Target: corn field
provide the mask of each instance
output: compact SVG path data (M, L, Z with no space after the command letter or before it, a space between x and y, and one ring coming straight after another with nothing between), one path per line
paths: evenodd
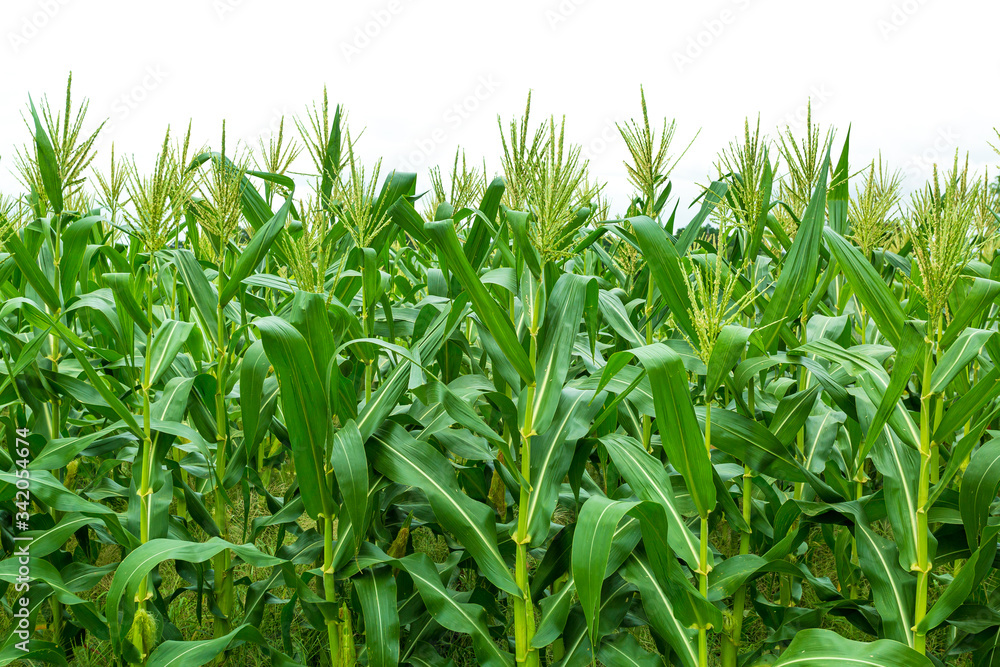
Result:
M632 200L615 213L563 119L523 117L499 121L497 171L457 151L453 165L418 178L373 160L343 109L323 97L255 147L227 141L225 124L200 146L190 126L168 129L156 159L145 165L112 148L97 155L102 127L67 90L64 105L36 99L25 107L26 143L4 156L23 189L0 199L0 515L1 665L274 665L483 667L603 665L609 667L1000 665L1000 596L997 592L1000 383L1000 188L958 153L911 193L881 157L849 155L850 130L781 128L768 137L752 119L718 156L693 203L672 195L671 172L687 150L673 122L652 120L643 95L637 118L618 124Z

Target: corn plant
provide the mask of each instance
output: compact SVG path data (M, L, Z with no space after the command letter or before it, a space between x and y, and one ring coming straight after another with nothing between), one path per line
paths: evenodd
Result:
M344 108L323 97L256 147L242 146L223 130L200 143L193 124L166 133L155 160L143 165L115 146L107 159L94 153L101 130L68 90L63 107L30 100L24 115L30 136L12 160L24 192L0 196L0 424L1 664L109 664L442 665L529 666L992 665L1000 647L1000 602L995 595L1000 396L998 212L996 185L958 154L925 184L904 184L883 155L852 158L849 134L819 129L810 112L803 137L784 127L772 138L751 120L719 154L696 201L678 202L670 177L688 148L675 148L676 123L654 118L640 90L640 116L618 125L628 157L621 172L635 192L617 216L564 118L531 119L530 96L522 117L500 122L498 174L457 150L449 169L433 168L427 180L368 155Z

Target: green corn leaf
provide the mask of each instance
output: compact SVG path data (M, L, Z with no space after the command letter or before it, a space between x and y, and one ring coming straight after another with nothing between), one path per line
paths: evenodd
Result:
M771 204L771 200L774 181L774 174L768 154L768 150L765 146L763 153L764 170L760 181L760 206L759 210L751 212L754 216L747 250L747 257L752 258L758 256L763 237L767 227L767 222Z
M183 249L173 250L174 264L182 281L193 299L194 310L199 320L200 328L208 334L210 340L216 344L220 344L218 338L217 313L219 301L217 295L206 277L202 268L195 257L190 251Z
M404 198L400 198L391 209L391 216L394 223L407 234L419 242L424 244L429 243L429 239L424 230L424 221L420 214L414 209L413 205Z
M434 620L447 629L470 635L477 661L485 667L514 667L514 656L500 649L493 640L486 623L486 612L481 606L459 601L442 586L437 570L425 554L415 554L399 561L413 580L422 598Z
M330 462L344 501L344 508L350 517L352 526L365 526L368 510L369 474L367 460L360 432L352 419L346 423L334 436ZM355 531L355 550L360 548L363 532Z
M960 334L952 345L942 356L933 370L930 391L934 393L941 393L961 371L978 356L980 352L987 342L997 332L992 330L972 329L967 329Z
M888 540L876 534L864 523L860 522L855 525L855 534L861 568L871 585L875 606L882 619L882 628L886 638L911 646L913 641L912 633L916 586L916 579L912 573L904 571L898 564L899 558L896 546Z
M557 592L543 598L539 603L541 610L541 616L535 634L532 638L531 648L540 649L550 645L563 634L574 600L576 592L575 584L572 578L572 571L564 585Z
M483 214L475 216L472 226L466 237L464 251L471 265L479 271L487 257L490 247L490 234L496 235L496 223L498 214L501 208L502 197L507 187L502 178L498 177L492 180L487 187L479 206L479 212Z
M812 379L816 380L839 408L850 416L856 416L853 400L848 393L842 382L834 378L823 365L808 357L789 354L780 353L758 357L750 357L739 364L734 372L734 385L739 388L743 388L747 386L750 379L762 371L768 370L780 364L789 364L801 366L808 370Z
M547 300L545 316L540 333L540 341L535 374L536 387L532 412L532 427L537 433L544 434L549 427L556 410L569 367L573 349L584 309L588 279L571 274L564 274L558 278Z
M967 326L988 311L991 305L1000 294L1000 282L983 278L973 277L966 295L941 337L940 345L945 349L949 348L958 336L965 331Z
M366 403L358 416L357 425L363 441L367 441L397 406L398 401L408 388L410 375L411 365L409 361L400 362L389 376L383 382L373 395L372 400Z
M649 537L656 535L662 542L662 546L666 547L665 534L667 526L660 504L643 501L616 501L595 494L584 503L573 535L572 574L587 623L591 645L599 645L602 591L608 572L616 528L626 515L633 515L643 526L643 535ZM665 563L670 558L669 554L659 550L658 555Z
M940 442L945 440L958 429L971 420L976 413L1000 394L1000 368L994 367L977 381L969 391L957 398L946 410L943 418L934 431L933 440Z
M803 449L805 456L804 466L808 470L815 473L821 472L825 467L831 456L842 426L847 421L847 415L841 412L821 407L821 414L808 417L806 421L803 443Z
M830 584L813 576L808 567L801 564L796 565L785 560L769 560L754 554L738 554L727 559L713 568L709 576L709 600L721 600L730 596L746 583L768 574L778 573L807 580L817 591L836 596L838 591Z
M846 233L848 221L848 211L850 199L849 176L850 178L849 159L850 135L851 129L849 125L841 154L837 164L829 190L828 201L830 228L842 235Z
M635 232L635 236L648 265L656 286L679 327L692 341L697 339L690 313L690 302L686 272L679 252L669 240L665 231L653 220L645 215L627 219Z
M0 650L0 665L20 664L24 661L31 660L62 666L67 664L65 654L62 649L55 644L37 639L29 639L25 646L19 647L19 642L11 641ZM17 639L17 635L12 635L11 640Z
M684 478L700 516L707 517L715 505L715 488L712 480L711 463L692 403L685 369L681 357L666 345L657 343L630 351L640 360L649 376L662 443L671 463Z
M98 375L77 345L84 343L73 332L58 322L53 322L54 326L60 333L63 340L82 368L92 387L96 388L104 400L132 431L136 435L141 437L142 431L132 413L111 390L106 380Z
M818 272L820 246L822 241L826 208L827 181L829 165L829 146L812 197L804 213L795 238L785 258L771 298L763 313L761 327L785 320L796 315L812 289ZM772 330L764 341L767 347L771 346L777 334L777 330Z
M763 425L732 411L715 408L711 412L712 445L742 461L756 471L772 476L791 481L804 482L808 480L801 463L797 461L789 450ZM698 421L705 423L705 410L699 407L696 411Z
M725 181L713 181L705 192L703 201L698 212L688 224L680 235L675 246L677 253L683 255L701 232L705 221L718 204L724 200L729 187Z
M602 289L598 294L599 309L602 317L617 334L625 339L634 347L640 347L646 344L644 339L638 332L629 320L623 304L614 294Z
M992 564L997 550L997 543L996 539L997 527L990 527L986 530L990 533L962 566L962 568L943 592L916 627L917 632L925 634L947 620L956 609L967 601L974 588L993 570Z
M374 667L393 667L399 663L400 635L400 624L396 599L396 581L387 567L378 571L372 570L353 580L363 611L365 623L365 634L369 666Z
M19 269L20 269L29 285L36 291L44 303L53 311L59 310L62 305L56 290L51 281L40 269L36 259L25 246L18 234L14 233L7 236L4 241L4 249L8 251Z
M193 664L205 665L210 663L236 642L249 642L265 647L269 655L270 664L280 667L296 667L300 665L282 654L269 647L269 643L256 627L245 623L229 633L211 640L189 641L166 641L159 645L150 655L146 663L147 667L180 667Z
M867 431L874 434L880 433L892 414L901 409L898 403L913 373L921 362L924 349L924 337L911 323L905 323L899 347L893 367L890 381L883 394L876 413L873 418ZM869 437L863 445L860 455L862 461L871 445Z
M244 439L247 451L254 451L261 442L270 419L265 410L264 386L270 367L262 341L254 341L246 351L240 367L240 404L244 430Z
M671 483L662 463L647 452L638 441L620 434L611 434L600 439L622 476L627 480L635 493L642 500L660 504L663 508L668 526L667 537L671 547L692 569L699 566L699 545L696 537L687 526L684 518L678 510ZM710 564L713 556L709 553Z
M155 384L168 369L194 329L194 323L172 320L165 320L154 334L150 348L147 353L146 363L149 367L149 381L151 385Z
M715 346L708 361L705 391L707 396L712 396L723 382L726 376L740 361L742 357L752 330L748 328L736 325L727 325L721 330Z
M228 304L240 289L243 282L265 258L269 249L284 228L288 213L292 205L292 198L290 193L282 206L269 221L255 231L250 241L244 249L227 279L219 298L223 306Z
M374 435L369 446L374 467L393 481L422 489L427 497L438 521L455 535L476 560L489 580L512 595L521 594L500 553L497 545L494 512L486 505L474 500L463 493L456 482L454 473L446 459L428 444L417 441L399 426L391 423Z
M450 268L469 295L475 310L498 345L525 383L529 384L535 381L534 372L509 319L483 285L462 251L453 224L449 221L427 223L425 229L434 241L440 254L446 258Z
M623 573L624 578L637 587L640 593L643 608L653 629L662 636L675 652L678 659L686 667L696 667L698 663L698 651L695 645L698 632L681 623L674 611L674 606L663 583L657 580L648 562L641 555L633 554L626 563Z
M887 639L883 639L868 643L854 641L844 638L832 631L819 629L808 629L797 632L788 647L774 664L775 667L793 666L798 667L882 667L890 665L897 667L930 667L934 664L927 658L906 645Z
M529 238L529 229L531 222L531 217L529 213L510 210L505 210L505 217L510 225L515 246L519 255L536 278L540 277L542 269L540 256Z
M541 436L531 439L531 491L527 504L528 532L532 544L541 544L548 537L550 521L555 510L560 488L571 466L578 439L586 435L594 416L601 407L602 401L590 401L591 396L589 392L566 388L562 393L552 424Z
M108 436L110 429L102 429L86 436L75 438L61 438L49 441L45 446L31 461L28 466L31 470L56 470L66 467L76 456L89 447L99 438Z
M66 226L62 233L62 240L63 246L60 259L61 293L67 299L74 294L76 284L80 281L84 260L87 255L87 244L96 225L102 221L102 217L90 215L79 219ZM87 273L83 273L84 284L84 291L86 291Z
M865 390L871 402L880 404L889 388L891 380L880 364L868 355L853 349L845 350L832 341L820 339L801 346L795 352L815 354L821 358L840 364L848 374L856 378ZM916 449L920 440L918 428L911 415L900 404L896 403L889 414L889 423L906 444Z
M94 615L103 623L107 622L93 607L91 602L84 600L73 593L67 588L59 571L50 562L30 556L27 563L22 563L20 556L6 559L0 563L0 580L12 584L17 582L20 566L25 564L30 571L30 580L43 582L51 588L53 596L60 602L68 606L83 605L89 607Z
M893 345L898 345L902 334L905 317L898 299L889 289L867 259L842 236L830 228L825 228L823 233L831 252L835 258L849 285L877 326L881 334Z
M778 403L768 428L784 446L788 447L806 423L816 402L816 398L819 393L819 386L813 386L808 389L789 395L784 396ZM804 452L810 452L809 448L804 448Z
M328 403L305 339L294 327L277 317L268 317L254 321L260 331L265 350L276 371L282 391L281 402L289 433L298 481L307 512L313 518L334 516L330 492L326 480L326 446L329 420Z
M155 539L140 546L128 554L115 572L107 593L105 613L108 617L112 643L119 648L131 623L133 612L128 604L124 607L125 613L120 620L118 613L123 600L132 601L140 583L155 566L167 560L175 560L201 564L227 548L245 562L255 567L268 567L281 564L283 559L262 553L252 545L235 545L219 538L211 538L202 544L170 539Z
M140 328L145 334L150 335L151 325L144 310L136 299L132 283L133 278L131 274L119 273L105 273L102 278L110 286L114 294L117 303Z
M38 333L26 344L22 348L15 362L9 371L9 376L14 378L18 377L30 366L36 363L39 352L48 339L51 328L47 328L46 330Z
M661 657L649 652L642 648L634 636L626 632L621 632L615 636L614 640L603 642L598 653L598 660L609 667L658 667L663 664Z
M52 143L43 126L33 103L29 95L29 107L34 126L34 140L38 161L37 165L45 192L55 214L60 215L63 209L63 184L58 161Z
M962 478L962 483L959 494L959 506L968 544L974 546L980 544L980 538L989 516L989 511L1000 486L1000 440L993 439L982 445L972 456Z

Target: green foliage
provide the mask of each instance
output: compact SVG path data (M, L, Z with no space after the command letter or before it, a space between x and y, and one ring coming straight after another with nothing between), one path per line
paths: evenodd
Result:
M613 220L580 152L553 118L535 131L526 115L502 130L502 177L490 178L457 152L449 181L436 169L429 182L360 161L341 106L331 111L325 93L297 124L298 140L280 130L251 158L240 148L192 149L167 137L147 176L134 161L111 157L110 170L87 180L96 133L84 134L86 108L29 107L31 142L18 155L25 195L0 199L0 444L0 586L4 591L0 663L104 664L443 665L883 665L992 664L1000 642L1000 601L995 594L1000 446L994 429L1000 409L1000 263L996 262L996 191L958 162L902 205L898 178L879 159L851 177L848 146L809 121L804 140L784 128L776 144L750 125L721 155L689 226L680 229L671 192L673 122L653 123L642 95L641 119L620 124L634 198ZM291 179L300 152L312 159L312 178Z

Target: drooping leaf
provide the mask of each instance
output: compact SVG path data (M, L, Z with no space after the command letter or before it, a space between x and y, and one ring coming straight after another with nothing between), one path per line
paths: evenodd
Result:
M288 430L300 488L307 512L313 518L334 517L330 492L326 480L326 446L329 423L328 402L305 340L294 327L277 317L268 317L254 321L260 331L265 350L276 371L282 391L281 402Z
M930 667L934 664L927 658L906 645L885 638L871 643L859 642L847 639L830 630L816 629L806 629L797 633L792 641L774 665L780 667L793 665L797 667L856 667L860 666Z

